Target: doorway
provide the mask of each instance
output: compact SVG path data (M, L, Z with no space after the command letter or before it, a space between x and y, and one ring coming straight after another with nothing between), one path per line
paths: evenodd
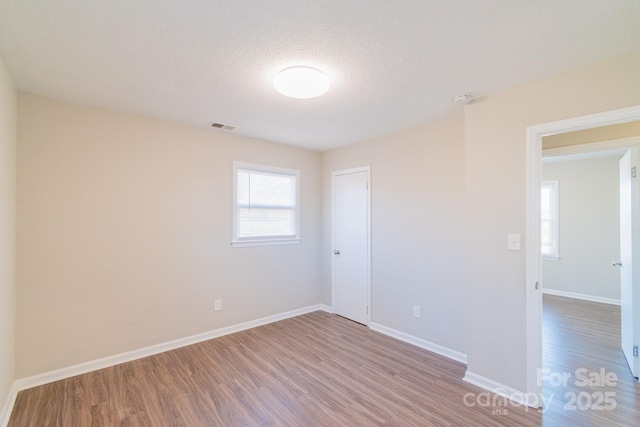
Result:
M541 397L541 383L538 378L542 364L542 293L540 288L541 274L541 262L540 249L541 245L540 226L540 192L541 172L542 136L559 134L640 120L640 106L627 108L528 127L526 134L526 233L526 276L527 360L527 393Z
M333 247L332 270L332 281L333 309L336 314L365 325L369 324L370 318L370 168L367 166L358 168L332 172L332 235Z
M543 344L542 380L545 409L542 421L556 424L566 417L577 423L597 422L593 418L605 411L610 416L616 405L630 405L623 398L622 389L633 390L633 378L621 349L620 301L621 297L621 242L623 236L632 237L631 226L622 227L620 213L625 205L630 206L631 191L623 198L625 183L630 190L631 166L620 162L624 158L630 160L632 148L621 148L621 145L635 146L640 142L640 137L594 144L582 144L586 132L582 131L561 135L564 139L576 144L544 150L541 169L542 265L541 271ZM598 387L583 384L579 379L587 375L616 379ZM543 148L547 147L548 139L543 138ZM558 382L560 374L565 380ZM629 325L628 330L633 331L633 325ZM552 198L558 203L549 203Z

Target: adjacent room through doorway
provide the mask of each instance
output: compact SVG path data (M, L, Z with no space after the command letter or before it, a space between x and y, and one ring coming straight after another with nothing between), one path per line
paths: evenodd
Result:
M625 297L621 289L621 242L632 232L621 224L620 212L625 210L625 199L632 198L621 190L630 168L621 159L630 157L632 149L640 140L640 121L545 137L542 142L541 193L540 200L541 229L542 337L542 370L540 375L545 405L543 420L548 423L623 421L625 416L636 416L640 411L636 396L640 394L640 386L624 356L621 346L621 303Z

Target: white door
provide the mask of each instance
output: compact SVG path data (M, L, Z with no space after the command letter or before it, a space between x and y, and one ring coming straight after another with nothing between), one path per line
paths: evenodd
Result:
M369 250L369 167L333 172L333 305L334 313L363 324L368 324L369 314L369 265L370 261Z
M632 151L630 148L620 161L620 205L621 283L621 343L622 349L634 377L638 377L638 359L637 350L639 330L638 315L640 311L640 300L638 300L638 288L634 282L634 276L638 276L637 272L633 272L634 260L637 256L637 249L636 241L637 226L634 222L633 209L637 207L637 190L635 180L632 176Z

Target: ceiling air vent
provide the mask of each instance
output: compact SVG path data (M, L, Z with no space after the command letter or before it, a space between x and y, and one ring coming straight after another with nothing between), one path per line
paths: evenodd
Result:
M231 131L235 129L235 126L232 126L215 122L214 122L210 124L210 127L219 129Z

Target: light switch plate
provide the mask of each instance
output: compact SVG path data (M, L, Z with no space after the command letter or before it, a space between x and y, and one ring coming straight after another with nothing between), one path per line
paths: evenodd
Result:
M521 235L519 234L508 234L508 249L511 250L517 251L521 250Z

